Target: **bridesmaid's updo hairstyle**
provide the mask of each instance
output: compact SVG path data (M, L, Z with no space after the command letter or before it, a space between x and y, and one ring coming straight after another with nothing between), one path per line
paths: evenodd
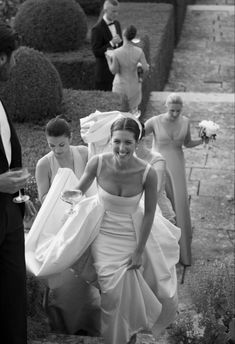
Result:
M46 136L50 136L55 137L64 136L70 138L71 138L71 128L68 122L64 116L63 115L59 115L49 121L46 126L45 130Z
M144 129L144 124L137 120L138 119L135 120L129 117L122 117L124 118L117 119L111 126L111 136L112 138L113 134L114 131L125 130L132 132L136 141L139 141L144 135L145 130Z
M179 105L183 106L183 101L182 99L179 95L175 93L170 93L172 94L169 94L166 100L166 106L170 104L179 104Z
M124 33L123 33L127 40L130 41L136 37L137 30L135 26L133 25L131 25L127 27L124 31Z

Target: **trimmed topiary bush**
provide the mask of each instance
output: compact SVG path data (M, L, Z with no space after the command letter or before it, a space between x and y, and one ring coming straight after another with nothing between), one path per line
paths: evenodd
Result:
M77 50L83 43L87 34L87 21L85 13L79 4L74 0L26 0L20 7L14 21L14 27L15 29L21 37L22 45L28 46L43 52L61 52Z
M16 64L12 71L10 79L6 82L0 84L0 97L8 113L14 121L22 122L26 121L33 122L37 122L47 117L53 116L60 112L62 97L62 84L58 72L49 60L41 53L31 48L25 47L20 47L15 53Z
M118 0L122 3L128 2L133 3L154 3L158 4L163 3L170 4L174 6L174 19L175 39L175 44L176 46L179 41L186 13L187 7L188 4L190 0L141 0Z
M87 15L98 15L100 12L103 2L102 0L76 0L77 4L78 2L82 8Z
M0 0L0 19L1 21L10 22L12 17L14 17L17 11L18 7L20 3L20 0Z

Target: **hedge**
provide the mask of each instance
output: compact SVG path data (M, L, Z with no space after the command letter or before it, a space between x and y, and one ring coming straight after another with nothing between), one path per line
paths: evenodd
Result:
M74 0L26 0L19 8L14 21L14 27L16 31L20 36L23 45L31 47L44 52L60 52L77 50L81 46L85 39L87 34L87 21L85 13L79 4Z
M178 42L179 41L181 32L185 17L187 8L188 0L119 0L121 4L122 3L126 2L131 3L129 2L136 3L163 3L170 4L174 6L174 13L175 31L175 42L176 46Z
M87 15L99 15L103 2L102 0L76 0L74 1L78 2L86 14Z
M14 120L20 122L37 122L52 115L55 115L60 112L62 97L62 84L58 72L49 59L46 58L44 54L31 48L25 47L21 47L14 53L16 64L13 68L11 75L8 81L4 82L0 82L0 97L9 115Z

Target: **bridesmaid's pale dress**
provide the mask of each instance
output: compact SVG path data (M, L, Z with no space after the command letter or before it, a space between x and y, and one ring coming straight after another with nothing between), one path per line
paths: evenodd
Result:
M180 250L180 262L184 265L191 265L191 252L192 232L187 187L184 155L182 147L184 144L189 128L189 121L186 117L182 116L182 125L178 133L176 133L174 138L170 137L165 126L163 124L163 115L159 115L150 119L152 125L154 129L153 132L153 149L162 154L166 161L166 166L170 175L173 190L167 189L167 195L170 199L176 214L176 225L181 229Z
M66 331L70 334L74 334L81 330L85 330L91 335L100 335L100 298L98 290L95 287L88 285L84 279L79 277L75 277L74 273L71 270L67 269L60 276L61 281L60 286L51 290L50 305L56 306L60 311L63 317L64 324ZM79 180L85 168L85 163L79 151L78 146L70 146L73 157L74 165L74 173ZM60 166L52 151L50 152L41 159L47 159L50 167L49 177L51 186ZM94 190L89 190L89 194L92 193L94 194Z

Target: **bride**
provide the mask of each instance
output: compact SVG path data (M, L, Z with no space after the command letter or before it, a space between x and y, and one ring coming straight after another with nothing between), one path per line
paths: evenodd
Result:
M77 213L67 219L56 235L48 235L46 242L38 236L36 243L30 247L26 248L26 261L37 276L52 277L70 266L76 274L81 273L81 266L78 262L83 253L90 247L98 285L101 295L101 319L102 325L101 332L106 344L116 344L134 342L136 334L142 330L151 330L156 339L162 330L174 320L177 308L177 282L175 266L179 258L179 249L178 242L180 235L180 230L160 215L155 217L157 194L156 190L157 176L153 168L134 154L138 143L142 135L142 128L139 122L131 118L121 117L111 125L111 142L112 152L101 154L90 159L84 173L76 187L84 193L96 178L98 191L97 195L83 199L77 207ZM139 204L144 194L144 209ZM69 185L74 189L75 181ZM56 196L56 186L52 192ZM69 194L69 190L64 192L65 196Z

